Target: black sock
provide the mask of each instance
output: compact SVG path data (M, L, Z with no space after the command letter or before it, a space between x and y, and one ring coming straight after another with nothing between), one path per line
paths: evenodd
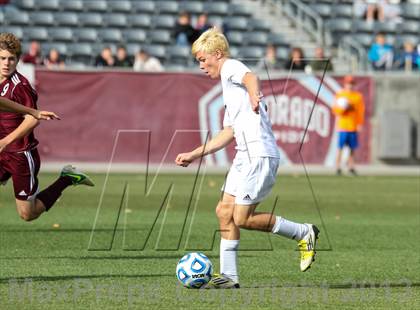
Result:
M72 185L72 181L71 177L67 176L62 176L64 177L59 177L56 181L47 188L40 192L36 197L38 199L43 203L47 211L50 209L61 195L63 190L67 188L68 186Z

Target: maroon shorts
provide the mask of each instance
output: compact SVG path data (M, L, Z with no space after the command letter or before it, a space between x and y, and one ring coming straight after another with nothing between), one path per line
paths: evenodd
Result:
M17 153L9 152L0 152L0 182L6 182L11 176L13 183L14 191L16 199L23 200L32 200L38 191L38 180L37 176L40 168L40 158L37 149L34 149Z

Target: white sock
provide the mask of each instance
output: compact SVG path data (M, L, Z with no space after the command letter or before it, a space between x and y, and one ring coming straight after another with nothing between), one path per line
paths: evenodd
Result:
M272 229L272 232L279 235L292 239L300 241L308 232L308 227L304 224L297 223L289 221L279 216L276 216L276 221Z
M237 283L239 282L238 270L237 263L237 252L239 245L239 240L228 240L222 238L220 244L220 273L228 277Z

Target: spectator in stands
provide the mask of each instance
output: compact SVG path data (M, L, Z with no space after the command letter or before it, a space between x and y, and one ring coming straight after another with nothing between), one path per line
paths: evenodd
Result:
M332 110L337 118L336 124L338 133L338 150L336 160L336 173L341 176L341 165L342 151L346 146L350 148L350 153L347 162L347 166L351 174L356 175L354 154L355 156L355 151L358 147L358 134L361 130L364 122L364 112L365 108L363 96L359 91L354 90L355 81L353 76L349 75L344 77L344 88L338 92L335 97L335 101Z
M304 54L302 49L298 47L294 47L291 51L288 59L285 65L285 69L296 71L302 71L306 69L307 64L304 58Z
M196 31L198 36L200 35L207 30L213 27L208 21L208 15L207 13L203 13L198 16L195 28Z
M387 70L392 68L393 60L393 49L392 45L386 43L385 35L382 33L378 33L375 38L375 42L371 46L368 52L368 58L371 63L374 70Z
M142 49L136 54L133 68L135 71L152 72L159 72L163 71L163 67L158 58L155 57L150 55L148 51L144 49Z
M113 67L115 62L114 55L113 57L112 51L110 47L104 47L101 52L100 55L97 56L95 60L95 66L100 67Z
M132 68L133 67L133 63L132 62L129 58L127 54L126 48L123 46L119 46L117 49L116 57L114 65L116 67Z
M400 16L401 12L400 6L396 3L392 3L388 0L354 0L354 15L357 17L361 17L366 18L366 21L371 22L377 20L381 22L389 21L394 22L401 22L402 20Z
M392 3L391 4L389 0L383 0L382 7L383 12L384 20L385 21L396 23L399 23L403 21L401 17L401 8L399 3Z
M267 45L264 58L259 61L256 66L257 70L267 70L265 69L271 70L269 69L274 70L281 69L282 67L277 58L276 52L276 48L274 45L270 44L268 45Z
M315 50L315 57L309 64L311 71L325 71L323 70L329 71L333 71L333 66L329 58L325 57L324 50L322 47L317 47Z
M173 32L173 37L175 40L177 45L184 46L190 46L198 37L198 31L191 26L191 21L190 14L184 11L179 14L178 19Z
M61 69L65 68L65 64L63 60L61 58L58 50L54 48L52 48L49 52L48 56L44 61L44 65L49 69Z
M40 43L36 41L32 41L30 44L28 52L23 55L21 59L22 63L30 63L34 65L42 65L43 63L41 52L41 48Z
M411 71L414 69L419 69L420 67L420 54L418 48L417 51L413 43L409 41L405 41L403 45L403 49L396 58L395 67L400 68L398 69L403 69L406 71Z

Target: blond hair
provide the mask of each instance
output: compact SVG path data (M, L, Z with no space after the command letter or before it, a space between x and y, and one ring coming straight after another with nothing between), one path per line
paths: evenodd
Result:
M6 50L15 55L19 59L22 53L22 50L20 41L14 34L10 33L0 33L0 50Z
M215 27L214 27L201 34L199 38L193 43L191 51L194 57L199 51L209 54L213 54L218 50L222 53L224 57L230 57L229 44L225 36Z

